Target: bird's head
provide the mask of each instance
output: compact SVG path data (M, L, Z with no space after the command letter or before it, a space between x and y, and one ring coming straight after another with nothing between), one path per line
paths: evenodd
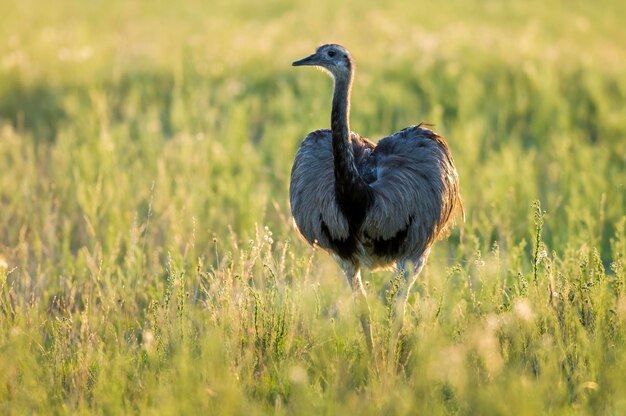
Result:
M307 57L293 62L292 66L318 66L328 71L335 79L342 78L350 79L354 65L350 53L342 46L335 44L326 44L317 48L315 53Z

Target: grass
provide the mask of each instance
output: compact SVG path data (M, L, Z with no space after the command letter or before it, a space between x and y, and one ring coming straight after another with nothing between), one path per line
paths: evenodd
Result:
M42 413L361 414L623 414L626 410L626 272L626 103L624 6L615 0L596 3L524 2L492 3L458 0L440 4L345 2L335 8L330 2L244 1L116 3L63 1L48 5L28 0L4 6L0 26L0 412L7 414ZM326 41L340 42L352 50L358 64L352 111L352 128L374 139L420 121L430 121L449 141L460 174L466 217L447 240L438 241L416 287L406 324L409 332L397 361L389 350L376 373L354 314L348 286L329 257L306 246L292 229L287 196L290 167L299 142L308 131L328 125L331 82L320 74L290 68L290 63ZM389 272L366 273L377 347L388 350Z

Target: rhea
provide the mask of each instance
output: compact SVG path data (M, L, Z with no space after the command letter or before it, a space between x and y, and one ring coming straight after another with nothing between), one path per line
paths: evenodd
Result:
M342 45L326 44L318 48L314 54L294 62L292 66L317 66L327 71L334 80L331 116L331 128L313 131L305 137L295 157L290 179L290 203L295 225L307 242L320 247L330 253L342 269L353 291L355 303L369 350L373 351L373 342L370 313L360 271L363 267L372 269L394 267L403 277L399 296L401 308L399 320L403 322L410 290L427 260L433 243L447 228L453 220L455 210L461 206L458 176L449 147L444 139L421 124L409 127L379 140L377 144L351 131L349 121L351 88L353 81L355 65L350 53ZM412 270L407 270L408 264L412 264Z

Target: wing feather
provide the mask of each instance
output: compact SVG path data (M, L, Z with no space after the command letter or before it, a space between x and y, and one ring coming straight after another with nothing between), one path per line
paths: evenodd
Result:
M341 240L347 239L349 235L348 223L345 217L341 212L335 198L335 182L332 147L332 139L330 130L325 129L315 131L307 135L296 155L291 173L290 190L290 201L292 213L297 227L301 233L310 244L318 243L322 248L329 248L328 233L332 239Z
M432 131L418 126L413 126L380 140L374 152L376 163L377 179L370 184L373 194L373 202L364 223L364 231L367 236L375 240L391 240L398 235L407 234L407 246L404 251L408 253L416 251L417 256L427 248L445 227L450 220L459 200L458 178L446 141Z

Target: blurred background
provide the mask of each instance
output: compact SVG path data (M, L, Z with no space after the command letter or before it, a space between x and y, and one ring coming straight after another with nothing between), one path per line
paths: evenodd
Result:
M56 2L47 4L25 1L3 5L0 29L0 121L2 128L2 204L0 243L15 247L22 225L34 233L67 234L72 248L87 243L89 230L104 244L114 244L110 229L129 228L134 216L144 217L152 197L155 229L172 230L171 223L194 217L201 241L225 233L228 225L247 236L258 222L286 232L288 174L298 144L308 131L329 126L330 79L315 73L290 68L291 61L311 53L320 43L339 42L351 50L358 66L353 94L352 129L375 140L409 125L426 120L449 141L458 165L467 215L466 233L478 236L487 248L494 240L513 241L526 234L530 201L540 199L549 216L549 245L562 248L585 241L602 246L605 261L614 222L625 213L625 47L621 18L625 11L620 2L510 2L465 0L430 3L347 1L340 4L272 0L264 3L213 0L208 2ZM65 215L50 219L55 210Z

